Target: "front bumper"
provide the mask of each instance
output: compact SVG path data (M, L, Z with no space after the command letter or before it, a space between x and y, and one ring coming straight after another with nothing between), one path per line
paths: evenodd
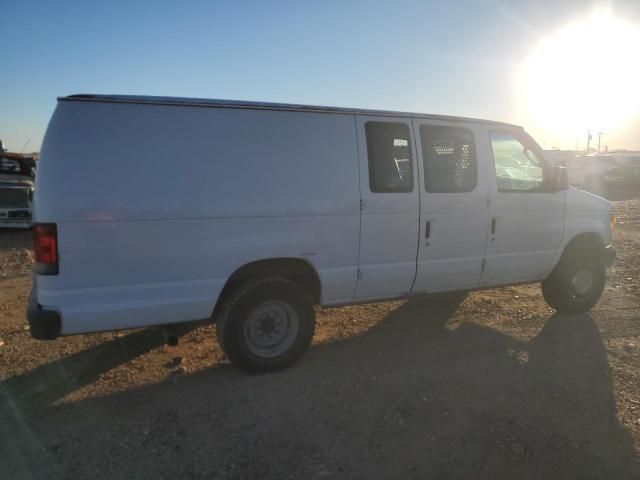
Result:
M616 257L616 252L612 246L610 245L609 245L604 248L604 251L603 258L605 266L607 267L611 266Z
M61 328L61 316L57 311L51 310L43 310L37 302L37 286L34 284L31 291L27 307L27 318L30 328L31 335L34 339L43 340L52 340L60 336Z

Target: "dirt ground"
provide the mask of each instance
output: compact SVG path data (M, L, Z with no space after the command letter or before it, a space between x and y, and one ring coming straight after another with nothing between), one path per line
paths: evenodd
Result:
M184 334L178 347L165 347L158 329L77 336L41 343L30 338L24 314L30 283L29 234L18 232L0 232L0 479L129 479L306 479L339 478L375 479L502 478L640 478L640 199L615 201L619 223L615 243L619 258L610 271L603 298L589 315L558 315L545 305L537 285L367 305L318 311L318 327L313 347L300 364L284 372L251 377L228 365L214 339L213 326L201 327Z

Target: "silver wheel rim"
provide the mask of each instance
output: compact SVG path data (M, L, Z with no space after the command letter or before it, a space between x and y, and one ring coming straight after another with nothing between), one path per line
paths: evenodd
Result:
M593 285L593 275L591 271L587 269L581 269L574 274L571 280L572 287L576 295L583 296L587 294L591 289Z
M251 353L259 357L268 358L276 357L284 353L293 345L298 334L299 326L298 315L290 305L281 301L268 301L259 305L251 311L245 324L244 337L247 347Z

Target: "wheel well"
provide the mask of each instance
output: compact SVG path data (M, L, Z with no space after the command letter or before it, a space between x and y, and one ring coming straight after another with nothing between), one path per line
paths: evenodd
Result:
M601 236L597 233L591 232L589 233L582 233L575 236L570 241L565 247L562 255L565 256L567 252L577 250L585 254L591 254L602 255L604 245Z
M579 234L572 238L565 248L565 251L571 248L576 248L578 245L583 248L600 248L604 245L602 239L599 234L594 232L584 233Z
M271 276L276 276L288 279L298 284L310 297L315 305L320 302L321 286L319 277L313 266L304 260L296 258L275 258L251 262L245 265L235 271L228 279L219 297L213 312L214 319L220 307L231 293L240 285L248 281Z

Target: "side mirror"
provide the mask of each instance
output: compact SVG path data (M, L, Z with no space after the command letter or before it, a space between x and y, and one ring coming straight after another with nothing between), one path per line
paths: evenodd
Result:
M569 188L569 182L568 173L566 167L559 165L555 165L553 169L553 191L558 192L566 190Z

